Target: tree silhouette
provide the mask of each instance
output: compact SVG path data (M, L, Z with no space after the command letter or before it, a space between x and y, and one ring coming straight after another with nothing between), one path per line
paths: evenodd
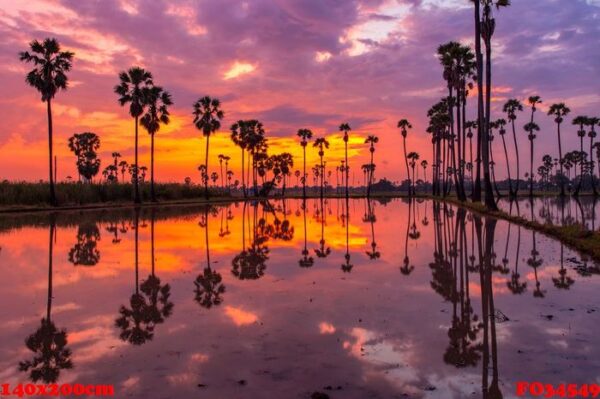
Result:
M345 189L345 194L347 198L349 195L349 170L348 151L349 131L351 131L351 126L347 123L343 123L339 126L339 130L344 133L343 139L345 148L345 158L343 163L345 166L341 169L342 177L344 181Z
M560 195L565 197L564 180L562 178L563 174L563 164L561 132L561 125L564 120L564 117L570 113L570 109L563 103L559 103L557 104L552 104L548 111L548 116L554 116L554 120L557 125L558 148L559 150L559 160L561 177L560 182Z
M204 211L203 218L199 224L205 229L205 238L206 258L207 264L202 273L199 274L194 282L195 288L195 301L201 306L207 309L221 304L223 300L222 296L225 292L226 288L222 281L222 277L220 273L213 271L211 267L209 239L209 206L207 206Z
M161 124L169 125L170 119L170 114L168 108L173 102L170 93L158 86L143 87L143 95L145 98L146 108L146 112L140 119L141 124L151 136L151 143L150 180L151 182L150 187L151 199L154 203L156 199L154 184L154 136L159 130Z
M322 200L324 193L324 179L325 171L324 160L323 160L325 152L324 151L329 148L329 142L324 138L317 138L313 144L313 146L319 149L318 153L320 160L320 167L319 171L320 175L320 197Z
M194 117L193 122L197 129L201 131L204 137L206 137L206 145L205 156L206 178L204 179L205 191L205 198L209 199L208 189L209 163L208 165L209 153L209 144L210 136L221 128L221 121L224 117L224 113L221 108L221 104L219 100L208 96L204 96L195 102L193 106L193 113Z
M79 175L84 177L87 182L90 182L94 176L98 173L101 163L97 156L97 151L100 146L100 138L95 133L89 132L83 132L85 133L75 134L69 138L68 145L70 150L76 155L77 159L76 165L78 170Z
M96 265L100 259L100 253L97 247L97 244L100 239L100 232L96 223L92 222L86 222L79 225L77 235L77 242L71 249L68 255L68 259L73 265L92 266Z
M378 136L370 135L365 139L365 144L369 144L370 160L370 168L368 176L367 189L367 197L370 197L371 191L371 187L374 182L374 173L375 167L374 160L375 144L379 142Z
M412 129L412 126L410 122L406 119L402 119L398 122L397 127L401 129L401 134L403 138L403 150L406 168L407 175L407 179L410 181L411 180L408 161L406 146L406 139L408 132L409 129ZM409 195L411 194L411 190L409 188Z
M114 89L115 93L119 96L118 101L121 106L129 105L129 113L134 118L135 124L134 159L134 164L139 166L138 153L138 131L139 119L143 114L145 110L146 104L145 92L149 87L153 86L152 74L144 69L139 67L133 67L128 70L124 71L119 74L120 83ZM137 204L141 203L141 199L139 191L139 187L138 168L135 168L132 180L134 184L135 202Z
M54 181L55 173L53 167L54 156L53 155L53 127L51 103L58 91L67 89L68 85L68 78L67 73L71 70L74 53L69 51L61 51L61 47L58 41L53 38L46 38L42 43L37 40L33 40L29 45L30 51L23 51L19 53L20 61L33 64L35 68L27 73L25 80L27 84L37 90L41 95L41 101L46 102L47 108L48 134L49 166L50 203L55 207L57 203Z
M516 133L515 122L517 118L517 112L523 112L523 107L521 103L518 99L510 99L503 105L503 110L507 115L508 121L510 122L512 130L516 161L516 181L514 191L511 191L510 196L514 198L518 195L520 181L521 177L520 172L520 161L519 152Z

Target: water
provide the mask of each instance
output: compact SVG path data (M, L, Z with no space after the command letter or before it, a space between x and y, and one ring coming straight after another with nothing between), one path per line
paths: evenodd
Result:
M570 197L561 198L557 197L536 197L532 199L521 197L516 201L511 201L506 197L499 200L498 204L499 208L513 215L519 215L530 220L545 224L549 224L563 226L577 224L594 231L600 227L600 200L591 196L581 196L580 198Z
M349 200L347 212L345 200L308 200L304 211L300 200L283 202L237 204L212 208L178 207L149 209L4 216L0 219L0 271L3 277L1 299L0 382L15 384L27 381L115 385L116 397L149 398L308 398L317 390L335 398L451 398L514 397L516 381L599 383L600 349L596 344L600 313L599 267L553 240L506 222L476 217L465 211L431 202Z

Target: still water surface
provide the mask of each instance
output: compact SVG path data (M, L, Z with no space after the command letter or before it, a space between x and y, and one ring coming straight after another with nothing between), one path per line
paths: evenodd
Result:
M114 384L117 397L148 398L309 398L316 390L335 398L490 398L514 398L516 381L600 383L600 349L598 342L600 283L598 266L551 239L502 221L477 217L464 210L427 201L332 200L298 200L240 203L209 208L193 206L6 216L0 218L0 269L3 285L0 295L0 382L38 382Z

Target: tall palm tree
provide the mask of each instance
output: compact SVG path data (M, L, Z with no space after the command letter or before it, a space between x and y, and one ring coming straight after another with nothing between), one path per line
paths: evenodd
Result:
M344 132L343 138L345 146L345 165L343 170L342 168L342 177L346 176L344 180L345 188L345 194L347 198L349 195L349 190L348 177L349 173L348 152L348 146L349 134L348 134L351 129L350 125L347 123L342 123L339 127L340 131Z
M420 157L418 153L414 152L410 152L408 155L408 159L410 159L410 166L412 170L412 180L411 178L412 184L412 191L413 195L416 194L415 170L416 163ZM410 175L409 178L410 180Z
M242 152L241 165L242 189L244 197L245 199L247 197L247 193L245 179L245 154L248 143L249 128L252 123L252 121L239 120L239 121L233 124L230 129L231 131L231 139L235 145L241 148Z
M131 67L128 71L124 71L119 74L120 83L114 88L114 92L119 96L118 101L121 106L129 105L129 114L133 117L135 122L134 161L135 165L139 165L138 156L138 132L139 118L143 115L146 105L146 97L145 99L146 90L153 85L153 81L152 74L144 69L139 67ZM136 204L141 203L139 188L138 167L133 170L134 174L133 178L134 186L134 200Z
M219 154L218 157L220 169L221 187L223 190L224 188L224 178L225 176L223 172L223 166L224 156L223 154Z
M324 158L323 160L324 154L324 150L329 148L329 142L324 138L317 138L313 144L313 146L319 149L318 153L320 158L320 197L322 200L324 193L324 179L325 171Z
M144 88L144 94L147 106L146 113L141 117L140 122L143 127L147 130L151 137L151 156L150 173L151 183L150 188L152 201L156 201L154 185L155 178L154 175L154 136L159 130L161 124L169 124L170 120L168 107L173 104L173 103L170 93L158 86Z
M221 121L224 117L224 112L221 108L221 102L216 98L212 98L208 96L204 96L195 102L193 106L194 124L198 130L202 131L203 136L206 137L205 164L206 169L205 174L203 177L205 189L205 198L209 199L208 189L209 167L208 163L209 153L209 142L210 136L218 130L221 126Z
M365 144L369 144L370 158L370 169L368 178L367 193L367 197L370 197L371 187L373 183L374 172L375 168L374 159L375 145L379 140L377 136L373 135L369 135L365 141Z
M533 197L533 170L534 148L534 141L536 137L536 132L540 131L540 127L534 122L530 122L524 126L524 130L528 133L528 138L530 142L530 162L529 185L529 194L530 198Z
M426 170L428 165L428 161L426 160L422 160L421 162L421 166L423 169L423 180L426 184L427 183L427 179Z
M588 125L589 119L587 116L578 116L573 119L572 124L579 127L577 134L580 139L580 152L583 153L583 140L586 135L585 126ZM580 182L577 187L580 187L583 176L583 172L584 162L580 162ZM577 190L577 194L578 192L580 190Z
M523 107L521 103L518 99L510 99L503 105L503 110L507 115L507 117L511 124L512 129L516 160L516 182L514 190L511 194L512 197L516 197L518 194L521 176L520 173L520 163L519 152L516 133L515 122L517 118L517 112L523 112Z
M594 139L596 136L595 126L600 124L600 118L594 117L588 117L588 125L590 129L588 133L588 136L590 139L589 166L592 183L592 187L594 196L598 196L598 191L596 186L596 182L594 168L594 158L593 153L594 143Z
M561 125L564 120L564 117L570 113L570 109L563 103L559 103L555 104L552 104L549 109L547 114L550 116L554 116L554 120L557 125L558 146L559 150L559 160L561 177L560 180L560 195L561 197L565 196L564 182L563 175L562 147L561 132Z
M312 131L309 129L299 129L296 135L302 139L300 143L303 149L303 175L302 179L303 189L303 198L306 198L306 180L307 176L306 169L306 147L309 141L312 139L313 135Z
M412 126L410 122L406 119L402 119L398 122L397 127L401 129L401 134L403 138L403 150L407 175L407 177L409 181L411 180L410 175L408 160L406 146L406 138L408 133L408 129L412 129ZM411 194L409 189L409 195Z
M46 103L47 111L48 133L49 166L50 203L56 207L57 203L55 188L55 173L53 167L53 129L51 101L59 90L66 90L68 86L68 81L67 72L71 70L74 53L69 51L61 51L60 45L56 39L52 38L46 38L42 43L37 40L33 40L29 45L30 51L24 51L19 53L20 60L29 63L33 63L34 67L26 76L25 80L28 85L36 89L41 95L41 101Z
M510 0L482 0L483 6L483 18L481 24L481 35L485 44L486 50L486 63L485 67L486 85L486 95L484 120L486 125L483 128L482 152L483 154L482 158L484 173L485 204L488 209L496 210L497 206L494 197L489 177L489 137L490 131L491 115L492 67L492 38L495 30L496 22L492 15L492 6L496 5L496 8L506 7L510 5ZM481 69L478 68L477 78L480 79Z

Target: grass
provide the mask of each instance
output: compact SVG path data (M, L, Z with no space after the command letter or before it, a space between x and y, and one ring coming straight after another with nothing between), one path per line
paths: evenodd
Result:
M75 207L96 204L106 204L131 203L133 199L134 188L131 183L119 184L101 183L103 184L60 183L56 185L56 193L58 202L61 207ZM3 181L0 185L0 206L6 210L14 209L39 208L49 208L50 197L48 184L23 182L16 183ZM204 190L202 186L173 183L156 183L155 188L157 200L163 202L199 199L204 197ZM143 201L150 201L150 188L149 183L140 184L140 194ZM213 188L209 188L209 196L221 198L229 196L226 192Z
M481 215L490 216L516 224L543 234L558 240L563 243L568 247L588 256L595 261L600 262L600 232L587 230L584 225L575 224L562 226L550 224L546 224L530 220L520 216L511 215L501 210L495 211L490 211L482 203L462 202L455 198L449 197L443 199L429 196L426 197L436 201L450 203L470 210Z

